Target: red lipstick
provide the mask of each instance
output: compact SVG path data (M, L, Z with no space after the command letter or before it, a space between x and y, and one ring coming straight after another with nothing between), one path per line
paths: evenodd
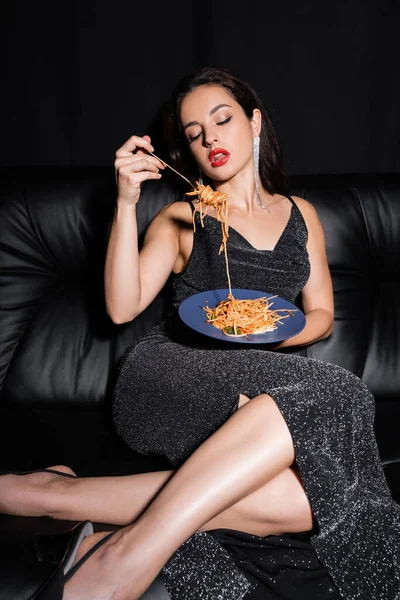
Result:
M230 154L228 151L222 148L217 148L213 150L212 150L209 155L209 159L212 167L218 167L223 165L229 160Z

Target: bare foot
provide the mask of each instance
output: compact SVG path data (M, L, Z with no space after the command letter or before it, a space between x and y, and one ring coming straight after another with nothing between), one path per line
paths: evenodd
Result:
M0 512L7 514L21 516L48 516L50 510L49 501L49 492L54 489L54 485L66 485L73 480L50 472L43 471L24 475L1 475ZM74 471L68 467L63 465L56 465L47 468L73 475L75 475Z
M136 530L140 528L134 525L114 532L109 539L90 556L64 586L63 600L137 600L149 586L157 575L163 564L155 555L156 544L150 548L144 543L139 541L141 537ZM96 543L110 532L101 532L89 536L82 542L80 550L76 558L75 563Z

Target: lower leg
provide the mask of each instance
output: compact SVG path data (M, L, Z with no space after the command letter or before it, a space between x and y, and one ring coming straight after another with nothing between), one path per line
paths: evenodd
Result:
M29 476L3 476L0 497L0 512L22 516L46 516L64 520L81 521L86 520L114 525L129 525L139 517L173 474L173 470L124 476L68 479L47 473L36 473ZM310 529L312 525L312 516L310 507L298 475L292 469L287 469L271 481L213 518L200 529L204 531L221 528L234 529L261 536L286 532L298 532ZM50 467L73 474L72 470L62 466Z
M173 470L114 477L92 477L72 479L44 472L21 476L15 475L1 476L0 512L21 516L45 516L58 519L77 521L90 520L94 522L118 525L128 525L137 519L173 474ZM58 466L52 468L72 473L69 468Z
M66 600L79 591L85 597L84 588L93 593L93 586L106 597L137 599L175 550L198 529L221 513L262 487L291 465L294 459L294 450L290 433L277 406L269 396L263 395L254 399L235 413L222 427L199 447L163 488L141 517L135 524L122 530L81 568L67 585Z

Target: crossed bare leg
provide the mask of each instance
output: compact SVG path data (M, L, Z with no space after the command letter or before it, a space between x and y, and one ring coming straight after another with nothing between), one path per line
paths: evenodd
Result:
M82 600L100 598L118 600L136 600L144 592L175 550L197 530L219 514L261 487L291 465L294 459L294 450L291 436L284 420L273 400L268 395L261 395L249 402L232 416L220 429L198 448L162 489L138 520L132 525L124 528L111 537L78 571L66 585L63 600Z
M114 534L79 570L65 587L64 600L102 597L123 600L134 600L145 590L174 551L195 531L227 527L262 535L287 531L302 531L312 528L311 511L298 477L289 467L294 459L293 444L287 427L273 400L266 394L254 399L241 409L195 452L177 473L169 472L149 473L117 478L69 479L43 473L8 479L9 489L13 491L13 505L18 514L46 514L55 518L86 519L123 525L135 522ZM104 534L96 534L86 539L80 550L78 558ZM7 486L3 486L0 501L0 509L7 511ZM26 499L19 504L15 502L16 495ZM69 472L68 468L54 467ZM16 494L17 486L22 494Z

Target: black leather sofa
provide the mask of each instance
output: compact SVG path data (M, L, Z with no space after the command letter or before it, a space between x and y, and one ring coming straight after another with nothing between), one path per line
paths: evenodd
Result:
M105 312L103 285L103 266L109 230L114 208L115 184L113 169L101 167L16 167L0 169L0 450L0 468L25 470L60 463L69 465L80 475L120 474L162 469L170 466L162 457L134 455L118 438L113 428L111 416L112 389L119 361L126 348L162 317L168 301L169 286L134 323L114 325ZM376 401L376 433L385 471L395 499L400 502L400 300L400 174L297 175L289 180L289 192L306 198L315 205L325 230L328 256L335 291L335 328L330 338L298 351L306 355L343 366L362 378L374 394ZM164 204L182 198L182 191L164 182L151 182L144 187L138 210L139 229L142 236L151 219ZM11 524L5 516L0 524Z

